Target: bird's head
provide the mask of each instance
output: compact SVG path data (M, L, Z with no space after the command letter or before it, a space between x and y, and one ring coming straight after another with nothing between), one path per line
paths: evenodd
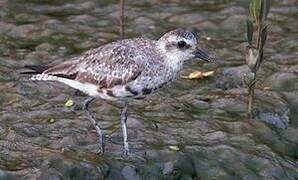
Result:
M191 32L187 30L181 29L177 29L164 34L158 41L158 46L159 48L166 57L170 60L175 60L184 62L184 61L195 58L198 58L205 61L210 62L212 57L208 56L205 52L198 48L198 42L196 36Z

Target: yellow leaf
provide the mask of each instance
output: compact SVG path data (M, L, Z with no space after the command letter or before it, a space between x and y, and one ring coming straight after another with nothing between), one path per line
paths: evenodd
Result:
M273 88L269 87L264 87L264 90L271 90Z
M66 103L65 104L66 107L70 107L73 106L74 102L72 99L68 99Z
M207 71L209 72L204 72L203 75L205 77L207 77L212 75L216 72L212 71Z
M171 146L170 144L169 149L175 151L179 151L180 150L178 146L172 145Z
M203 77L203 73L199 71L195 71L191 73L190 73L188 77L190 79L195 79L202 78Z
M55 121L52 117L49 121L49 123L54 123Z
M214 71L210 71L202 73L202 72L199 71L195 71L191 73L187 76L181 76L182 78L189 79L202 79L200 78L208 77L214 74Z

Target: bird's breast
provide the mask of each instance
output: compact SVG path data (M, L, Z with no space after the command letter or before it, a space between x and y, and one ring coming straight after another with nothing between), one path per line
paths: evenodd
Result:
M102 91L107 97L119 99L124 98L136 98L138 99L143 98L147 95L151 94L155 91L159 89L173 81L177 76L181 69L179 66L170 67L165 65L160 65L153 68L152 69L153 65L149 68L145 68L143 72L134 80L126 84L120 86L116 86L110 89Z

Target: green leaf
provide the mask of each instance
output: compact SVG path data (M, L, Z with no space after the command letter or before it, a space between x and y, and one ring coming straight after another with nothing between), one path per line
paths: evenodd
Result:
M253 20L255 20L253 10L253 4L252 6L253 2L252 0L249 7L250 14Z
M254 21L256 21L256 18L254 8L255 1L253 0L251 0L250 9L250 14Z
M250 45L252 45L253 35L254 32L253 27L253 22L251 20L247 19L246 21L247 35L247 40Z
M262 0L261 3L260 15L260 19L263 21L261 22L265 21L269 13L270 9L270 0Z
M251 17L252 17L254 21L256 21L256 17L255 6L256 2L255 4L255 0L251 0L250 7L250 11Z
M254 10L255 16L258 22L260 19L259 20L260 15L260 12L262 1L263 0L254 0Z
M261 22L262 23L264 19L264 8L265 10L264 0L260 0L260 5L258 17L260 23Z
M268 25L265 25L262 30L261 33L261 47L260 45L261 51L265 45L267 38L267 31Z
M256 73L259 69L263 61L263 51L262 50L260 51L259 49L259 57L257 61L257 63L255 67L253 72Z

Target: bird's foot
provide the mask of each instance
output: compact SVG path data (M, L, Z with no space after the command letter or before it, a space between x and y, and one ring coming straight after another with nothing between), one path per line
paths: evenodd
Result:
M123 157L126 158L130 155L130 152L128 147L124 147L123 152Z

